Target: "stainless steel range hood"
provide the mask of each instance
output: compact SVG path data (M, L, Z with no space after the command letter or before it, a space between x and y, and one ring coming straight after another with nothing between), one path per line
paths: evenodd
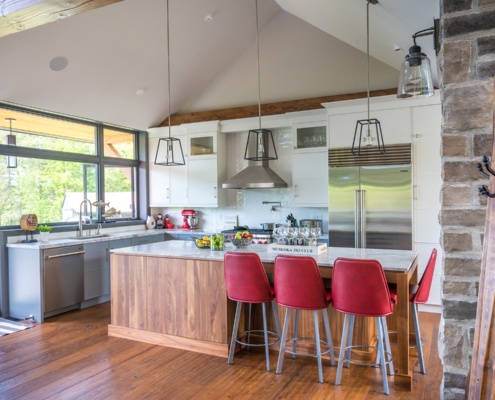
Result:
M288 186L286 182L269 167L268 161L264 161L255 165L250 165L246 168L226 181L226 182L222 184L222 188L231 189L247 189L270 188L285 188Z

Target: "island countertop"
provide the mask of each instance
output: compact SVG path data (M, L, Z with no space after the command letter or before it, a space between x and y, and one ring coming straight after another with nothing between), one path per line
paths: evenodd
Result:
M267 245L260 245L254 244L242 249L238 249L230 244L226 244L224 251L212 251L209 249L201 249L196 247L192 241L176 240L155 243L116 249L111 252L114 254L159 257L213 261L223 261L224 256L226 251L245 252L254 252L258 254L263 263L273 263L277 254L268 251ZM326 252L313 256L320 267L331 267L337 257L373 259L379 260L385 271L397 271L404 272L408 271L417 255L417 251L399 250L371 249L341 248L332 247L328 247Z

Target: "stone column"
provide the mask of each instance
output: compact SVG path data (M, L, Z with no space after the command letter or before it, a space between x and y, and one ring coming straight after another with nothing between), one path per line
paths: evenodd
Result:
M442 159L443 169L442 208L440 216L443 249L445 254L443 269L442 320L439 347L444 368L443 385L443 398L448 399L464 399L473 343L486 207L486 200L478 194L478 187L487 182L478 171L477 164L483 155L491 156L493 120L493 78L495 71L495 0L442 0L440 6L442 33L442 52L440 56L442 77L441 88L443 111L442 136Z

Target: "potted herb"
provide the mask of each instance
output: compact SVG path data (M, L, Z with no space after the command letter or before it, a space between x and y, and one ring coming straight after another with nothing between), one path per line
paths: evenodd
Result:
M45 225L41 225L37 227L40 233L40 237L42 242L48 241L48 237L50 232L53 228L51 226Z

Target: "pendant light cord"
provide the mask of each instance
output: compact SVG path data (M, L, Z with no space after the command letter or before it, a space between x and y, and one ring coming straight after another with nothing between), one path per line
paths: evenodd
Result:
M369 69L369 9L370 1L372 0L368 0L367 5L367 116L369 121L370 119L370 95L369 80L370 76Z
M259 124L259 128L261 131L261 110L260 89L260 54L259 47L258 18L258 0L255 0L256 10L256 33L257 55L257 69L258 91L258 104Z
M170 92L171 94L170 83L170 39L169 20L170 22L169 15L169 0L167 0L167 64L168 86L168 121L169 139L171 136L171 101L170 99L171 97Z

